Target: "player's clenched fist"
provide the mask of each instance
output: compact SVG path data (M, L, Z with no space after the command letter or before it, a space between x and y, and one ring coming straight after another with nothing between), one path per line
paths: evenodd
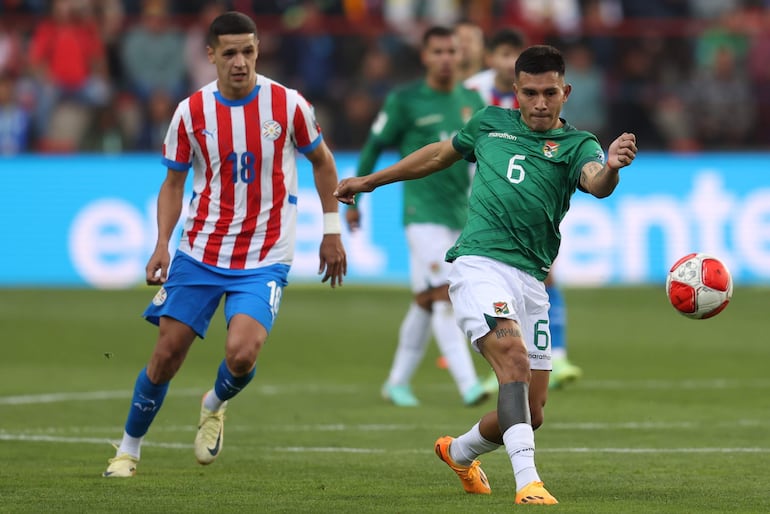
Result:
M607 164L614 169L618 169L630 165L634 159L638 150L636 144L636 136L632 133L623 133L611 143L608 151Z
M334 192L334 196L342 203L350 205L355 203L355 194L362 192L370 192L372 189L366 185L366 177L353 177L341 180L338 184Z

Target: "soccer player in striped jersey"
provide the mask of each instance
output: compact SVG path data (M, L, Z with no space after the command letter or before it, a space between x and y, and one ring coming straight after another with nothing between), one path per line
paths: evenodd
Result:
M341 284L346 270L346 255L341 241L338 205L332 193L338 181L334 158L323 140L311 107L299 93L255 72L258 49L257 29L251 17L231 11L212 20L207 39L208 58L217 69L217 79L179 103L167 133L162 159L168 169L158 197L158 241L146 267L146 283L161 286L143 315L160 329L154 352L137 378L122 440L103 477L130 477L136 473L142 440L163 402L170 382L181 366L195 337L203 338L223 295L227 330L223 357L212 388L203 397L194 448L198 463L209 464L222 452L224 408L255 376L257 357L267 338L277 314L293 256L298 197L295 152L303 153L311 162L324 217L324 232L320 247L319 274L334 287ZM193 195L179 246L172 262L167 244L181 213L185 181L191 166L193 170Z
M504 445L515 475L517 504L554 504L559 502L546 490L536 468L534 430L543 424L551 363L548 309L549 299L543 283L560 248L559 226L577 189L601 198L611 195L620 181L620 169L631 164L637 153L635 134L623 133L610 144L606 157L595 135L572 127L559 116L572 88L565 81L565 65L561 53L551 46L539 45L524 50L516 62L515 91L519 100L519 111L491 106L482 109L451 139L426 145L393 165L367 176L342 180L334 193L342 203L352 203L359 192L368 192L386 184L432 176L463 158L477 163L469 203L469 215L458 241L447 253L446 259L454 263L450 273L450 294L456 317L474 346L493 367L499 382L497 410L485 414L469 431L456 438L444 435L435 442L436 454L458 475L467 493L490 494L490 486L477 458Z
M399 330L398 343L388 378L382 388L382 396L396 406L409 407L418 405L419 401L413 393L410 382L423 357L432 332L444 357L464 404L471 406L484 401L490 394L479 380L464 335L454 321L448 291L447 275L450 265L444 261L444 253L454 242L467 216L470 173L467 163L458 162L441 175L411 182L404 187L403 220L410 252L410 277L413 299ZM382 151L389 147L396 147L402 157L428 143L449 139L483 104L478 94L463 87L456 78L459 55L456 35L448 28L436 26L428 29L423 36L421 56L425 70L425 77L396 89L389 94L381 111L374 122L358 162L357 175L362 176L371 173ZM352 231L359 227L361 217L356 205L346 209L346 219Z
M516 110L519 106L514 90L515 64L518 56L525 47L525 40L522 34L513 29L505 28L495 33L490 39L487 46L487 60L491 68L480 72L465 81L466 87L477 90L487 104ZM582 376L582 370L570 362L567 357L566 330L567 311L562 292L557 286L551 271L545 281L550 301L549 315L552 349L552 363L553 367L549 380L549 388L556 389L576 380Z

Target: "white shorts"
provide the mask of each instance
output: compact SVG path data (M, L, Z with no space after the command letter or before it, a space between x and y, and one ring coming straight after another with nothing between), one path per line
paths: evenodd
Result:
M445 255L449 248L455 244L460 232L441 225L428 223L414 223L406 226L406 236L410 254L410 278L412 293L419 293L435 287L443 286L449 283L448 275L452 264L445 261Z
M454 261L449 277L450 281L450 296L458 325L470 340L475 350L478 351L477 341L491 331L487 318L505 318L514 320L519 323L528 352L531 370L551 370L551 350L548 312L549 308L549 298L543 283L527 273L493 259L477 256L462 256Z

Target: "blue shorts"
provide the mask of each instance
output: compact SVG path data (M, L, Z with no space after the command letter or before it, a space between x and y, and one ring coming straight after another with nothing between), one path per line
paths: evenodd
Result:
M162 286L142 315L150 322L158 326L160 317L165 316L175 319L191 327L199 337L204 338L210 322L224 294L225 298L225 316L228 327L232 317L236 314L245 314L257 320L269 333L279 309L282 290L287 284L287 277L290 267L281 263L261 268L246 270L233 270L219 268L202 263L177 250L170 267L167 282Z

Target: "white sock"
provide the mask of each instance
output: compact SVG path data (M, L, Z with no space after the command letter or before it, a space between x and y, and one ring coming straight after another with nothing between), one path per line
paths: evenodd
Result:
M124 431L122 440L116 452L116 457L120 454L126 453L138 459L140 458L141 442L142 444L143 437L133 437L129 435Z
M422 360L430 337L430 313L420 307L416 303L412 303L400 327L398 345L387 382L392 385L405 385L409 383L416 369Z
M459 436L453 440L450 446L449 451L450 456L455 463L462 465L468 466L481 455L495 450L501 446L499 444L489 441L481 435L478 422L467 432Z
M210 411L215 412L221 409L222 405L224 404L224 400L220 400L213 389L206 393L203 402L203 407Z
M447 301L433 302L431 321L434 335L442 354L446 360L448 369L456 383L460 393L464 394L479 381L470 353L469 345L463 333L456 323L451 303Z
M517 492L525 486L534 481L541 481L535 466L534 457L535 452L534 433L531 425L524 423L519 423L507 429L503 436L506 449L511 461L515 477Z

